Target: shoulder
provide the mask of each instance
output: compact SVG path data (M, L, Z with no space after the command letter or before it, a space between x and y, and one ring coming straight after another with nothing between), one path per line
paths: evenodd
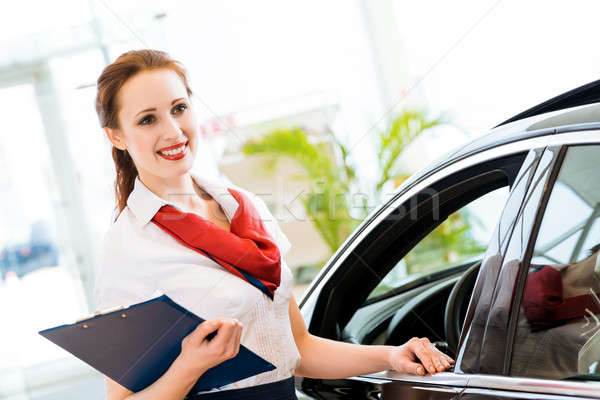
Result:
M105 233L103 237L99 255L101 257L108 257L121 254L124 250L124 246L126 245L127 239L132 240L132 233L134 229L134 216L129 208L125 207L122 212L118 215L117 219L113 222Z
M291 243L287 237L283 232L275 215L271 211L263 199L259 195L233 184L228 186L241 192L249 198L250 198L260 216L264 226L269 232L272 235L278 246L282 255L285 255L291 247Z

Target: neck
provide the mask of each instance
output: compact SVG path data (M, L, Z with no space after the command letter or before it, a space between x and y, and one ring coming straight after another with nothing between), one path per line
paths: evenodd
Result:
M186 173L180 176L165 178L149 175L151 176L139 174L140 181L151 191L159 197L170 202L181 205L185 208L192 208L199 200L197 187L189 173Z

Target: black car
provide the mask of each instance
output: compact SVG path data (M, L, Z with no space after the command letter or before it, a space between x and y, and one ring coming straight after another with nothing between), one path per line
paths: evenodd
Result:
M296 388L305 395L316 399L524 399L600 398L600 164L600 81L596 81L547 101L500 124L487 135L464 146L403 183L390 201L371 213L335 253L304 294L299 304L309 331L317 336L354 343L400 345L413 336L429 338L457 361L452 371L422 377L389 371L339 380L296 378ZM459 262L431 261L440 267L394 281L387 278L406 266L405 258L432 235L440 224L474 204L497 211L496 227L482 256ZM501 203L488 204L489 194L505 190Z

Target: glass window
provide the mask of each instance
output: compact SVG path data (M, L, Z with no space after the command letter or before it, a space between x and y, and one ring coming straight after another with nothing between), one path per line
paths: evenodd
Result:
M544 150L516 219L511 236L504 252L491 257L488 262L493 265L501 265L497 278L490 282L493 289L489 291L489 303L482 303L477 305L484 311L481 315L486 316L479 359L478 373L494 374L503 373L505 366L505 349L508 343L510 318L518 276L537 214L548 179L558 156L559 150L550 148ZM485 281L488 276L480 275L481 279ZM475 317L472 324L476 324Z
M397 263L395 267L389 272L369 296L369 298L375 297L401 285L405 282L419 276L479 260L486 249L495 225L508 195L508 188L504 187L495 190L475 200L459 210L453 213L441 224L431 232Z
M92 243L95 255L104 233L108 230L113 219L114 195L113 187L115 176L115 169L111 154L111 146L104 132L99 125L97 116L93 106L96 94L95 79L104 66L101 54L97 49L77 54L50 59L50 67L62 113L66 116L64 120L66 130L65 135L68 141L85 209L89 230L94 239Z
M508 322L508 315L507 311L512 300L512 292L517 263L513 260L521 258L523 238L529 236L529 227L537 209L543 188L554 159L554 152L541 149L529 153L517 178L482 262L465 321L467 329L463 346L459 350L456 370L468 373L499 373L503 370L504 350L506 343L506 330Z
M600 146L580 146L568 148L560 172L554 185L543 217L526 281L520 309L510 372L511 375L543 378L560 379L584 375L588 379L600 377L600 285L600 259L598 255L600 240L600 230L598 221L600 201L600 182L597 178L600 155Z
M73 320L87 312L82 286L74 267L72 243L67 239L65 221L62 212L56 176L36 101L36 93L32 85L26 84L0 90L0 108L6 111L3 115L4 128L0 133L0 190L2 194L0 198L0 313L2 329L0 344L0 382L15 382L11 389L20 390L21 368L27 368L56 360L65 356L64 351L40 336L37 331Z

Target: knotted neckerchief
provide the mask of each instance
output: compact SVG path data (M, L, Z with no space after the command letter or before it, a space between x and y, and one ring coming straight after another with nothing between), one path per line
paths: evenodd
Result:
M565 298L563 294L563 279L560 271L550 266L546 265L537 268L528 275L522 301L524 312L526 317L533 327L540 328L551 326L568 320L582 318L590 313L595 315L600 313L600 304L598 301L598 294L593 293L580 295Z
M184 213L169 205L162 206L152 219L157 226L189 248L201 253L214 261L233 274L245 280L263 292L273 301L275 292L280 283L281 259L279 249L264 227L257 211L249 198L242 193L228 187L228 191L238 203L237 209L231 221L229 232L193 213Z

